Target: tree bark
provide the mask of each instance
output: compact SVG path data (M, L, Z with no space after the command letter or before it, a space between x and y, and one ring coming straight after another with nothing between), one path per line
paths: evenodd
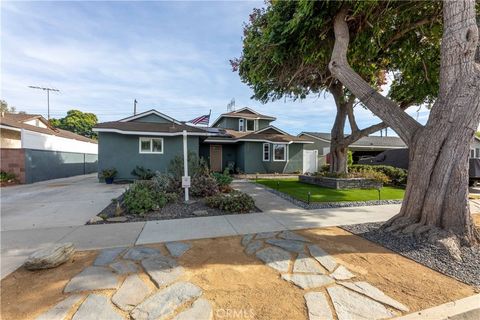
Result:
M480 73L475 61L478 38L478 30L475 20L475 1L444 1L443 15L444 21L444 32L442 40L439 96L432 109L426 125L422 126L396 106L394 102L378 93L354 72L348 64L346 56L349 39L349 33L346 19L347 9L341 10L335 19L334 26L336 40L329 67L333 75L339 80L373 112L395 130L409 146L410 154L409 178L403 203L399 214L385 224L386 230L397 231L418 235L427 234L429 240L442 243L454 253L459 251L455 248L458 243L472 245L480 241L479 233L473 224L468 205L468 168L469 146L480 121ZM445 245L445 239L452 239L452 235L458 240Z

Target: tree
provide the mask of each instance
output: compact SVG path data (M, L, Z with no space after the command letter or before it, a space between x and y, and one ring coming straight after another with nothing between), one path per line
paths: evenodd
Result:
M92 113L85 113L78 110L68 110L66 117L58 119L51 119L50 122L52 126L69 131L73 132L80 135L90 138L96 139L97 135L92 129L98 122L97 116Z
M333 95L337 109L335 120L331 133L332 172L347 172L347 147L362 137L387 127L384 122L362 129L358 127L354 116L355 96L341 82L332 77L328 65L335 40L331 21L331 17L338 11L343 3L323 1L272 1L266 9L254 9L244 29L243 51L241 57L231 61L234 70L238 71L242 80L251 86L254 92L253 97L264 103L286 97L294 99L303 99L309 94L319 94L323 91L328 91ZM363 79L377 89L385 82L385 74L389 71L397 71L390 95L400 102L400 108L405 109L412 104L431 103L438 90L438 78L434 73L428 77L419 76L417 70L427 70L431 72L438 68L441 13L440 4L433 2L426 4L421 2L397 5L410 18L407 24L395 18L399 9L389 10L389 4L382 2L357 2L356 15L356 35L352 41L349 57L351 62ZM393 27L385 29L383 24L372 26L369 20L371 16L378 16L384 13L383 22ZM403 46L403 51L392 54L391 49L401 41L409 44ZM417 48L418 38L427 35L429 40L425 42L423 50ZM347 137L344 133L347 118L352 132ZM437 27L423 30L427 23ZM371 39L375 39L381 46L372 45ZM413 31L420 32L418 37Z
M0 112L4 113L17 113L17 110L16 107L12 106L8 106L8 103L4 100L0 100ZM18 113L22 114L26 114L25 113L24 111L20 111Z

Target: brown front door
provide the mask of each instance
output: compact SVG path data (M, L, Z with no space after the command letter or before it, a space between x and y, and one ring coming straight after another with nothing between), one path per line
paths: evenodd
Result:
M222 170L222 146L220 145L210 145L210 167L211 171L217 172L221 172Z

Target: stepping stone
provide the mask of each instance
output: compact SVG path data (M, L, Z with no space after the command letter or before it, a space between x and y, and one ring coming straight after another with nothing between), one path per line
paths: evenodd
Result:
M290 265L291 254L288 252L279 248L272 247L268 247L257 252L256 255L257 257L270 267L275 269L280 272L288 272Z
M124 216L119 216L117 217L107 218L107 221L112 222L124 222L128 221L128 218Z
M162 256L156 256L142 261L142 264L145 270L158 287L166 286L174 282L179 277L183 274L184 270L180 265L179 267L176 261L168 257Z
M94 294L90 294L82 304L72 318L72 320L96 320L100 319L119 320L124 320L123 316L116 312L112 304L109 302L108 297L102 295Z
M333 316L326 298L325 294L320 292L310 292L304 295L307 306L309 320L333 320Z
M254 253L259 250L259 249L263 247L263 241L259 240L255 240L251 242L247 245L247 246L245 250L246 254L250 255Z
M124 258L126 259L135 260L141 260L154 256L161 255L160 251L157 250L152 248L146 247L132 247L124 254Z
M137 265L133 262L128 260L122 260L109 264L111 268L118 274L122 275L130 273L137 273L138 269Z
M327 290L332 300L332 301L339 320L349 320L353 319L364 320L369 320L390 318L395 315L383 306L383 305L360 294L349 290L340 286L335 286L327 288Z
M76 294L68 297L62 301L57 304L49 310L35 319L38 320L65 320L69 314L72 307L80 301L85 296Z
M173 320L209 320L213 319L213 311L210 303L207 299L200 298L194 302L191 308L184 311L177 315Z
M330 276L337 280L347 280L352 278L356 276L345 267L340 265Z
M359 281L357 282L340 282L341 285L371 298L377 301L390 306L401 311L408 312L409 308L399 302L388 296L380 290L366 282Z
M309 289L321 287L331 284L335 282L333 279L326 275L322 275L294 274L293 275L289 274L282 274L282 279L293 283L299 287L303 289Z
M192 247L191 245L186 243L180 242L169 242L165 244L167 248L171 255L175 257L179 257L181 256Z
M101 250L94 263L95 266L105 266L111 263L127 248L123 247L120 247L122 248L114 248Z
M330 272L334 271L334 270L337 265L335 259L318 246L314 245L309 245L308 247L311 255L323 266Z
M70 243L65 243L61 244L57 244L37 251L30 255L23 264L26 269L31 270L36 270L54 268L70 260L73 256L75 252L74 244Z
M197 286L188 282L178 282L154 294L135 308L134 308L130 314L134 320L146 320L163 319L172 316L177 309L187 302L199 297L202 293L202 290Z
M266 242L273 245L280 247L291 252L302 253L304 252L304 249L305 243L300 241L289 240L271 239L267 239Z
M296 233L287 230L282 232L278 235L278 236L283 239L289 240L293 240L305 242L309 242L311 241L302 236L296 234Z
M141 302L150 294L152 290L148 286L137 274L128 276L118 291L114 294L112 298L112 302L121 309L125 311L130 311Z
M117 289L119 285L119 281L115 273L108 268L104 267L91 266L86 268L80 273L73 277L66 286L64 290L65 293L92 290L113 289Z
M255 235L253 234L248 234L243 236L241 242L242 246L244 246L244 247L252 240Z
M276 236L277 232L264 232L256 234L255 239L261 239L274 238Z
M295 261L293 269L294 274L295 273L308 273L325 274L325 272L323 268L318 264L319 263L305 254L301 253L302 254L299 254Z

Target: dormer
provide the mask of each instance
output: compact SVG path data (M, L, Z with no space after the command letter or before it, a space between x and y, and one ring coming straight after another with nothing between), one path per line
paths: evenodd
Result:
M248 108L243 108L238 110L226 113L220 115L218 119L213 122L212 127L215 127L243 132L252 132L260 130L269 127L271 122L276 120L276 118L258 113L252 109Z

